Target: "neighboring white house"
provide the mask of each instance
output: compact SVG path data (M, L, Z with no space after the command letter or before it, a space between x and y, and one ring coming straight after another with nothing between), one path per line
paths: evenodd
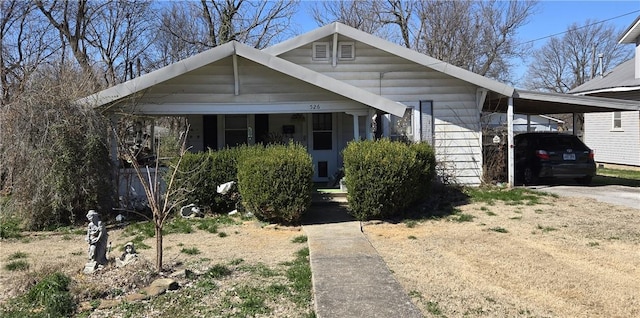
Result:
M513 119L513 129L514 133L533 132L545 132L563 130L565 122L559 119L544 115L532 115L514 114ZM503 113L490 113L483 115L482 123L483 127L493 129L503 127L506 132L507 121L507 114Z
M640 111L617 111L599 113L585 114L585 132L584 139L587 145L595 150L595 158L597 162L633 166L640 166ZM619 44L635 44L635 57L621 64L608 73L591 80L568 92L572 94L604 97L636 101L640 104L640 18L639 16L620 38Z
M313 159L315 181L325 181L342 166L341 153L348 141L381 136L428 142L435 147L437 157L449 179L464 184L477 185L481 183L483 170L481 116L483 109L510 111L531 114L579 111L602 111L614 108L639 110L624 102L568 95L518 91L510 86L462 69L339 23L333 23L262 50L258 50L234 41L216 47L186 59L84 98L80 102L104 109L115 114L123 112L145 116L186 116L190 125L188 142L194 151L271 140L294 140L306 146Z

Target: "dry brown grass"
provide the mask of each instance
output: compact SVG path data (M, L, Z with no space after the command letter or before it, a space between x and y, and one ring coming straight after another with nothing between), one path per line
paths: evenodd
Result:
M455 222L448 219L423 221L411 229L404 224L369 224L364 227L365 233L426 317L640 317L640 211L585 199L545 197L539 205L506 205L498 201L493 205L474 203L460 206L461 212L475 216L472 222ZM499 228L507 229L507 233L495 232Z
M114 290L118 290L118 294L128 294L138 291L160 275L154 271L155 243L154 238L148 238L143 242L153 248L136 250L140 256L138 261L124 268L116 268L112 263L104 269L91 275L81 273L87 260L87 245L82 234L59 234L51 232L42 233L29 233L27 237L0 241L0 304L10 298L23 293L48 273L60 271L73 278L71 288L79 301L100 298L112 298L118 296L112 294ZM281 267L281 263L291 261L295 258L295 253L304 245L292 243L293 238L302 235L301 227L265 227L257 221L247 221L239 225L221 225L218 231L223 231L228 235L222 238L219 234L198 230L189 234L169 234L164 237L164 255L166 274L182 268L205 271L215 264L226 264L234 260L242 259L244 264L262 264L271 268ZM10 255L18 252L27 253L26 259L30 266L28 271L9 271L4 267L9 262ZM114 248L109 258L120 256L121 252L116 249L133 238L124 234L122 230L111 230L108 234ZM180 251L184 248L198 249L199 253L192 256Z

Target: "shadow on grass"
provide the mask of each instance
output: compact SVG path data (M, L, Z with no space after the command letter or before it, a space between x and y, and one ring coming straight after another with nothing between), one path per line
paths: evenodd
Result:
M640 187L640 180L636 179L625 178L610 176L598 175L593 178L591 185L592 186L615 185L619 185L633 187Z
M460 213L458 206L464 205L470 203L471 199L463 190L464 187L438 184L434 184L431 192L428 198L421 202L409 208L403 216L391 219L386 221L394 223L399 223L411 220L440 219Z

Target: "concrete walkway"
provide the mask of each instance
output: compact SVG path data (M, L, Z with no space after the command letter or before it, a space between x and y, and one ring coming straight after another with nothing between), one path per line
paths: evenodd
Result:
M334 205L313 206L304 222L303 229L308 238L316 312L317 318L366 317L423 317L419 310L411 303L410 299L392 275L384 262L362 232L360 222L352 220L342 207Z

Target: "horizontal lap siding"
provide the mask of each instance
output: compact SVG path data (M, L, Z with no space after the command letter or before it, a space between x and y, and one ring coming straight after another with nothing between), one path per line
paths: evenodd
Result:
M240 57L238 58L239 95L235 95L235 82L231 58L226 58L206 66L157 85L148 90L140 103L193 103L246 103L326 101L341 101L346 99L342 96L332 93L320 88Z
M607 113L597 113L585 114L585 132L584 136L586 144L595 151L595 160L598 162L640 166L640 112L621 112L622 128L620 131L612 130L613 113Z
M481 181L482 165L482 155L480 141L480 114L476 106L476 86L372 47L361 43L355 43L355 61L338 61L335 67L329 62L312 61L312 45L307 45L283 54L280 57L331 77L393 100L401 102L433 101L434 135L437 158L445 168L444 172L454 178L455 182L478 185ZM320 41L332 42L332 37ZM353 41L342 37L339 41Z

